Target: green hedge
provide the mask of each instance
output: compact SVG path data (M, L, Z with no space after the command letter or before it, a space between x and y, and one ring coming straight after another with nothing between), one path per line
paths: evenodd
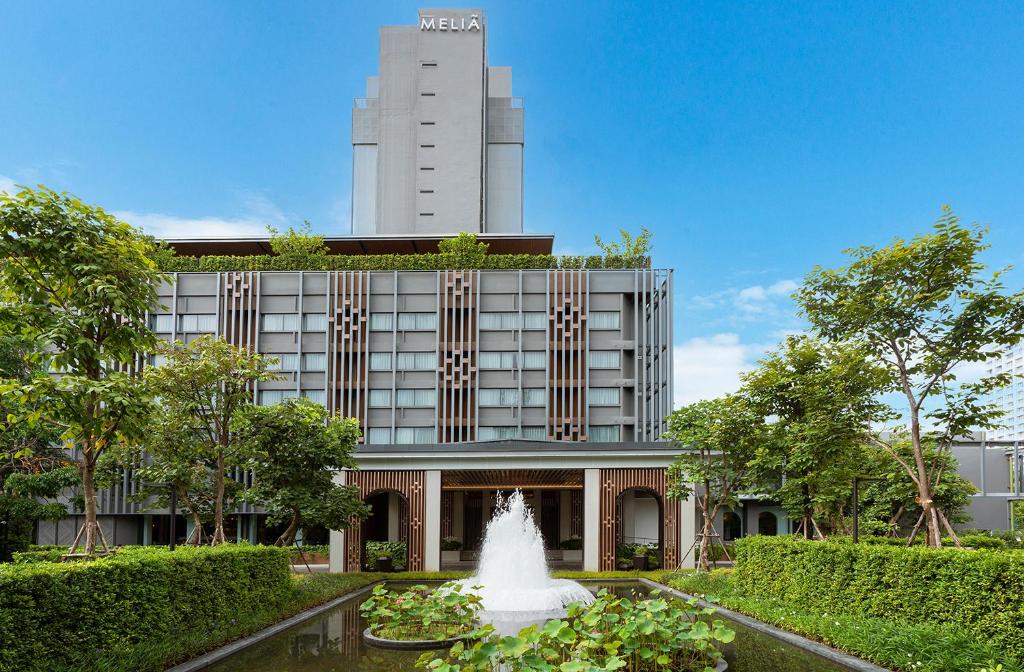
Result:
M214 255L198 257L169 255L159 260L162 270L169 272L283 271L402 270L439 270L473 268L514 270L523 269L627 269L651 267L649 257L564 256L515 254L489 254L470 264L446 254L428 253L422 254L350 255L284 255L220 256Z
M182 547L173 552L157 547L124 549L111 557L88 562L13 564L0 566L0 670L23 671L102 669L112 660L138 655L138 649L175 639L195 637L227 629L251 609L286 605L293 592L287 548L227 545L218 547Z
M781 600L797 608L812 609L823 613L863 615L917 623L954 623L1018 659L1024 661L1024 552L1013 551L906 548L884 545L803 541L791 538L757 536L736 541L737 562L735 576L737 591L754 598Z

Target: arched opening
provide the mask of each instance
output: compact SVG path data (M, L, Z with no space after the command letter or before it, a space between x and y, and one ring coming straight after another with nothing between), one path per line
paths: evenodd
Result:
M648 549L646 554L648 568L662 568L664 563L663 512L662 500L656 492L647 488L629 488L622 491L617 498L617 526L616 565L632 564L632 558L641 554L642 546Z
M378 558L388 557L393 567L408 567L408 501L402 493L392 490L379 490L369 493L363 501L370 506L370 514L361 524L361 564L364 569L376 570Z
M778 532L778 519L774 513L767 511L762 511L758 516L758 535L776 536Z
M723 526L722 541L727 542L734 541L742 536L742 523L739 515L732 511L726 511L723 515Z

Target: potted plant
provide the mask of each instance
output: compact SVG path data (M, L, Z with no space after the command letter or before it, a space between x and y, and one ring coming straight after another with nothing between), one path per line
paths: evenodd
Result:
M441 539L441 559L442 563L456 563L460 561L461 557L462 542L456 537L452 536L448 536Z
M632 560L633 568L638 571L646 571L648 567L647 547L638 544L634 550L634 554Z
M583 541L581 537L575 535L560 541L560 546L562 553L562 560L566 562L572 562L577 563L582 562L583 546Z
M387 572L393 572L397 566L405 567L407 563L407 545L402 542L386 542L368 541L365 547L366 566L370 571Z

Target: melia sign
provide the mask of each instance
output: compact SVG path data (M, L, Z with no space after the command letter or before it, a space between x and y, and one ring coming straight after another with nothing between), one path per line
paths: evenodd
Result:
M481 23L477 14L472 14L468 17L462 16L420 16L420 31L442 31L446 32L477 31L481 31Z

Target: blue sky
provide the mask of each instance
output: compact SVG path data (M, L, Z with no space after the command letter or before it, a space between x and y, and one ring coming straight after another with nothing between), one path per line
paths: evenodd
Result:
M526 99L525 223L529 231L557 233L556 249L573 253L593 250L593 235L646 226L654 233L655 263L677 269L677 400L681 402L730 390L738 374L783 335L802 326L787 295L814 264L840 264L842 249L924 232L947 202L966 220L991 225L991 264L1024 264L1024 3L817 2L609 3L485 2L491 64L513 66L515 92ZM415 23L417 3L307 2L7 2L0 6L0 185L41 183L75 193L157 233L251 233L308 219L323 233L347 233L351 160L349 138L351 98L362 94L365 76L377 72L377 26ZM1014 290L1024 282L1024 272L1012 272L1007 281Z

